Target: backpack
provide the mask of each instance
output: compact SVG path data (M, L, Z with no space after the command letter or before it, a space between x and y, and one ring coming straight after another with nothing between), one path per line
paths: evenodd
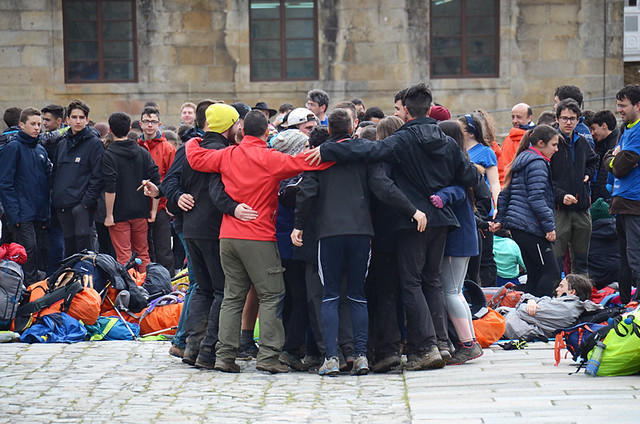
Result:
M483 348L487 348L501 338L505 331L505 318L493 309L488 309L488 311L485 315L478 319L474 319L472 322L475 335L478 342Z
M554 350L555 361L555 366L559 366L561 350L566 348L568 352L565 354L565 358L571 352L573 361L576 362L580 359L584 359L587 357L581 349L581 347L592 335L605 326L597 323L588 322L574 325L574 326L562 329L556 330ZM595 347L595 341L593 345Z
M52 275L49 279L33 284L27 288L24 296L25 300L16 313L15 326L15 331L22 332L36 322L39 317L59 312L64 312L75 318L89 324L95 323L99 315L101 299L98 293L88 285L89 278L81 276L73 269L61 269Z
M170 293L174 290L171 284L171 276L165 267L156 263L149 263L146 268L146 273L143 285L141 286L149 293L149 301Z
M487 299L487 308L495 309L501 306L509 307L513 308L517 305L524 292L516 290L517 286L512 283L508 283L501 287L492 287L482 288L483 291Z
M131 334L130 330L138 337L140 334L140 327L134 323L128 323L129 329L124 321L117 317L110 317L100 316L94 325L89 325L85 324L85 328L86 328L91 341L95 341L104 340L108 341L115 340L134 340Z
M60 312L44 316L35 324L21 334L21 341L27 343L73 343L82 341L86 338L87 332L85 328L79 321L64 313Z
M606 346L603 353L597 375L600 376L609 376L632 375L640 372L640 307L633 312L627 315L610 319L608 325L600 329L585 342L581 352L585 361L593 355L595 345L598 341L602 341Z
M14 261L0 260L0 329L8 329L17 312L18 306L24 287L24 274L21 266Z

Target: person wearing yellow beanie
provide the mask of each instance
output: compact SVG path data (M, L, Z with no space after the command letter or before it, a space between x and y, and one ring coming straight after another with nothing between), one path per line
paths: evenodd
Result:
M229 129L239 118L239 114L235 108L229 105L219 103L221 104L213 104L208 107L206 111L206 117L209 131L218 133L222 133Z

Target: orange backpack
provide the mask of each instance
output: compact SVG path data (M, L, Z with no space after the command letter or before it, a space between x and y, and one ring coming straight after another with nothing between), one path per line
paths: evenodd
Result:
M478 342L483 348L487 348L501 338L505 331L505 318L493 309L489 308L489 311L482 318L472 321L476 338Z

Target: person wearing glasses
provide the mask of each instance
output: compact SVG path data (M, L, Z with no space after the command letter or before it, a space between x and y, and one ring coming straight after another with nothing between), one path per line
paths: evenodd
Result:
M176 149L172 144L167 141L164 135L158 128L161 124L158 109L153 107L146 107L142 110L140 123L142 128L142 134L138 140L138 144L149 151L159 169L161 180L164 179L175 157ZM152 260L164 266L169 272L172 277L175 273L173 255L171 247L171 229L170 222L171 218L166 209L167 198L161 197L156 215L152 212L149 219L150 231L149 253Z
M328 120L326 112L328 110L329 100L329 96L325 91L317 89L309 91L307 95L307 101L305 106L315 114L319 120L321 125L328 125Z
M568 245L571 253L573 273L587 273L587 259L591 234L590 199L589 184L595 174L599 161L598 155L594 152L586 139L575 130L581 115L580 105L572 99L565 99L556 106L556 119L560 136L558 151L551 159L552 178L554 185L556 209L555 214L557 237L554 248L554 252L562 270L562 265Z

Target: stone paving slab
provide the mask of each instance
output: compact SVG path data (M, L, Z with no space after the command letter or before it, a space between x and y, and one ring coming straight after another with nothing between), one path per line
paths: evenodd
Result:
M559 367L554 367L553 344L535 343L520 351L505 351L496 346L486 350L482 357L467 364L437 370L354 377L345 374L332 379L306 373L271 375L255 370L255 362L239 362L243 371L239 374L228 374L190 368L167 354L169 344L161 342L86 342L70 345L0 344L0 423L198 423L221 422L226 424L245 423L494 423L636 423L640 401L640 376L605 378L590 378L583 373L570 375L576 369L570 359L563 359Z

